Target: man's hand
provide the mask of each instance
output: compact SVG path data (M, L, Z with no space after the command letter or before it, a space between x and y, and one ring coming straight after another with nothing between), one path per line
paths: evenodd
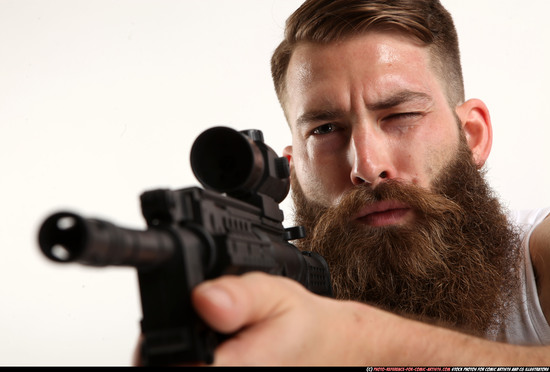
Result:
M224 277L201 284L193 291L193 302L198 312L212 328L223 333L236 333L233 337L220 345L215 353L215 365L357 365L365 362L363 353L357 352L364 348L357 344L361 332L368 327L356 323L362 320L361 312L368 313L369 307L355 303L338 301L313 294L296 282L289 279L258 273L251 273L236 277Z

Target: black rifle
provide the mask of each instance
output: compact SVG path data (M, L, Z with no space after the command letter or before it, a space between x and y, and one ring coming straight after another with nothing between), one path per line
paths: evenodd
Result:
M93 266L121 265L137 267L143 316L141 322L142 339L141 356L143 365L167 365L188 362L212 362L214 350L223 337L207 327L195 311L190 301L191 289L205 280L223 275L259 271L294 279L316 294L331 296L332 292L328 266L321 256L312 252L302 252L287 241L304 237L304 230L300 226L287 229L283 227L283 214L278 205L289 192L289 170L287 158L276 156L274 151L263 142L262 134L258 129L240 132L224 127L216 127L205 131L195 140L191 152L191 164L194 174L205 189L194 187L177 190L160 189L145 192L140 196L142 213L147 223L147 229L142 231L122 228L103 220L84 218L74 213L62 211L47 217L39 230L39 244L42 251L48 258L61 263L75 262Z

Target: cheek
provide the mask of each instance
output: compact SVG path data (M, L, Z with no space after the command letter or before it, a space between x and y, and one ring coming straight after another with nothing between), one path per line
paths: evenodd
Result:
M326 206L332 205L342 191L347 187L346 179L351 186L349 171L346 174L346 162L333 154L318 152L309 152L301 154L295 154L295 164L300 164L295 169L295 174L299 182L306 197L310 200Z
M447 134L446 139L441 141L426 151L425 160L425 166L423 170L425 177L423 177L423 186L428 187L432 187L433 182L442 171L446 167L453 161L458 149L458 138L456 141L452 141L451 134Z
M393 165L395 169L397 177L405 182L409 182L427 189L431 188L432 183L435 178L446 165L452 160L458 146L458 131L453 128L445 127L438 125L426 125L415 132L405 141L396 141L391 143L391 154L393 154Z

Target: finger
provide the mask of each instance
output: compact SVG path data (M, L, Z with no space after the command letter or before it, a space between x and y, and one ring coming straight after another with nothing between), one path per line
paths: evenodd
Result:
M289 288L292 288L291 293L297 289L292 286L300 287L297 283L292 282L288 279L261 273L250 273L238 277L234 276L227 276L203 283L196 287L192 294L192 299L197 311L209 326L222 333L233 333L248 325L253 324L274 316L283 310L289 300Z

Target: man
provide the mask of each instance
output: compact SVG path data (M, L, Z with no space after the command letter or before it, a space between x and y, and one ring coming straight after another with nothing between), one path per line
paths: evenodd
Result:
M275 87L294 139L284 152L290 160L297 221L312 232L299 247L320 252L330 264L337 300L315 296L290 280L255 273L238 277L226 277L198 286L193 299L198 311L215 330L236 334L216 349L215 364L280 364L399 365L550 364L550 218L550 208L522 216L521 225L513 225L485 183L481 170L491 150L492 132L489 111L480 99L465 101L456 33L451 17L437 0L382 1L378 0L308 0L288 19L285 39L274 53L272 67Z

